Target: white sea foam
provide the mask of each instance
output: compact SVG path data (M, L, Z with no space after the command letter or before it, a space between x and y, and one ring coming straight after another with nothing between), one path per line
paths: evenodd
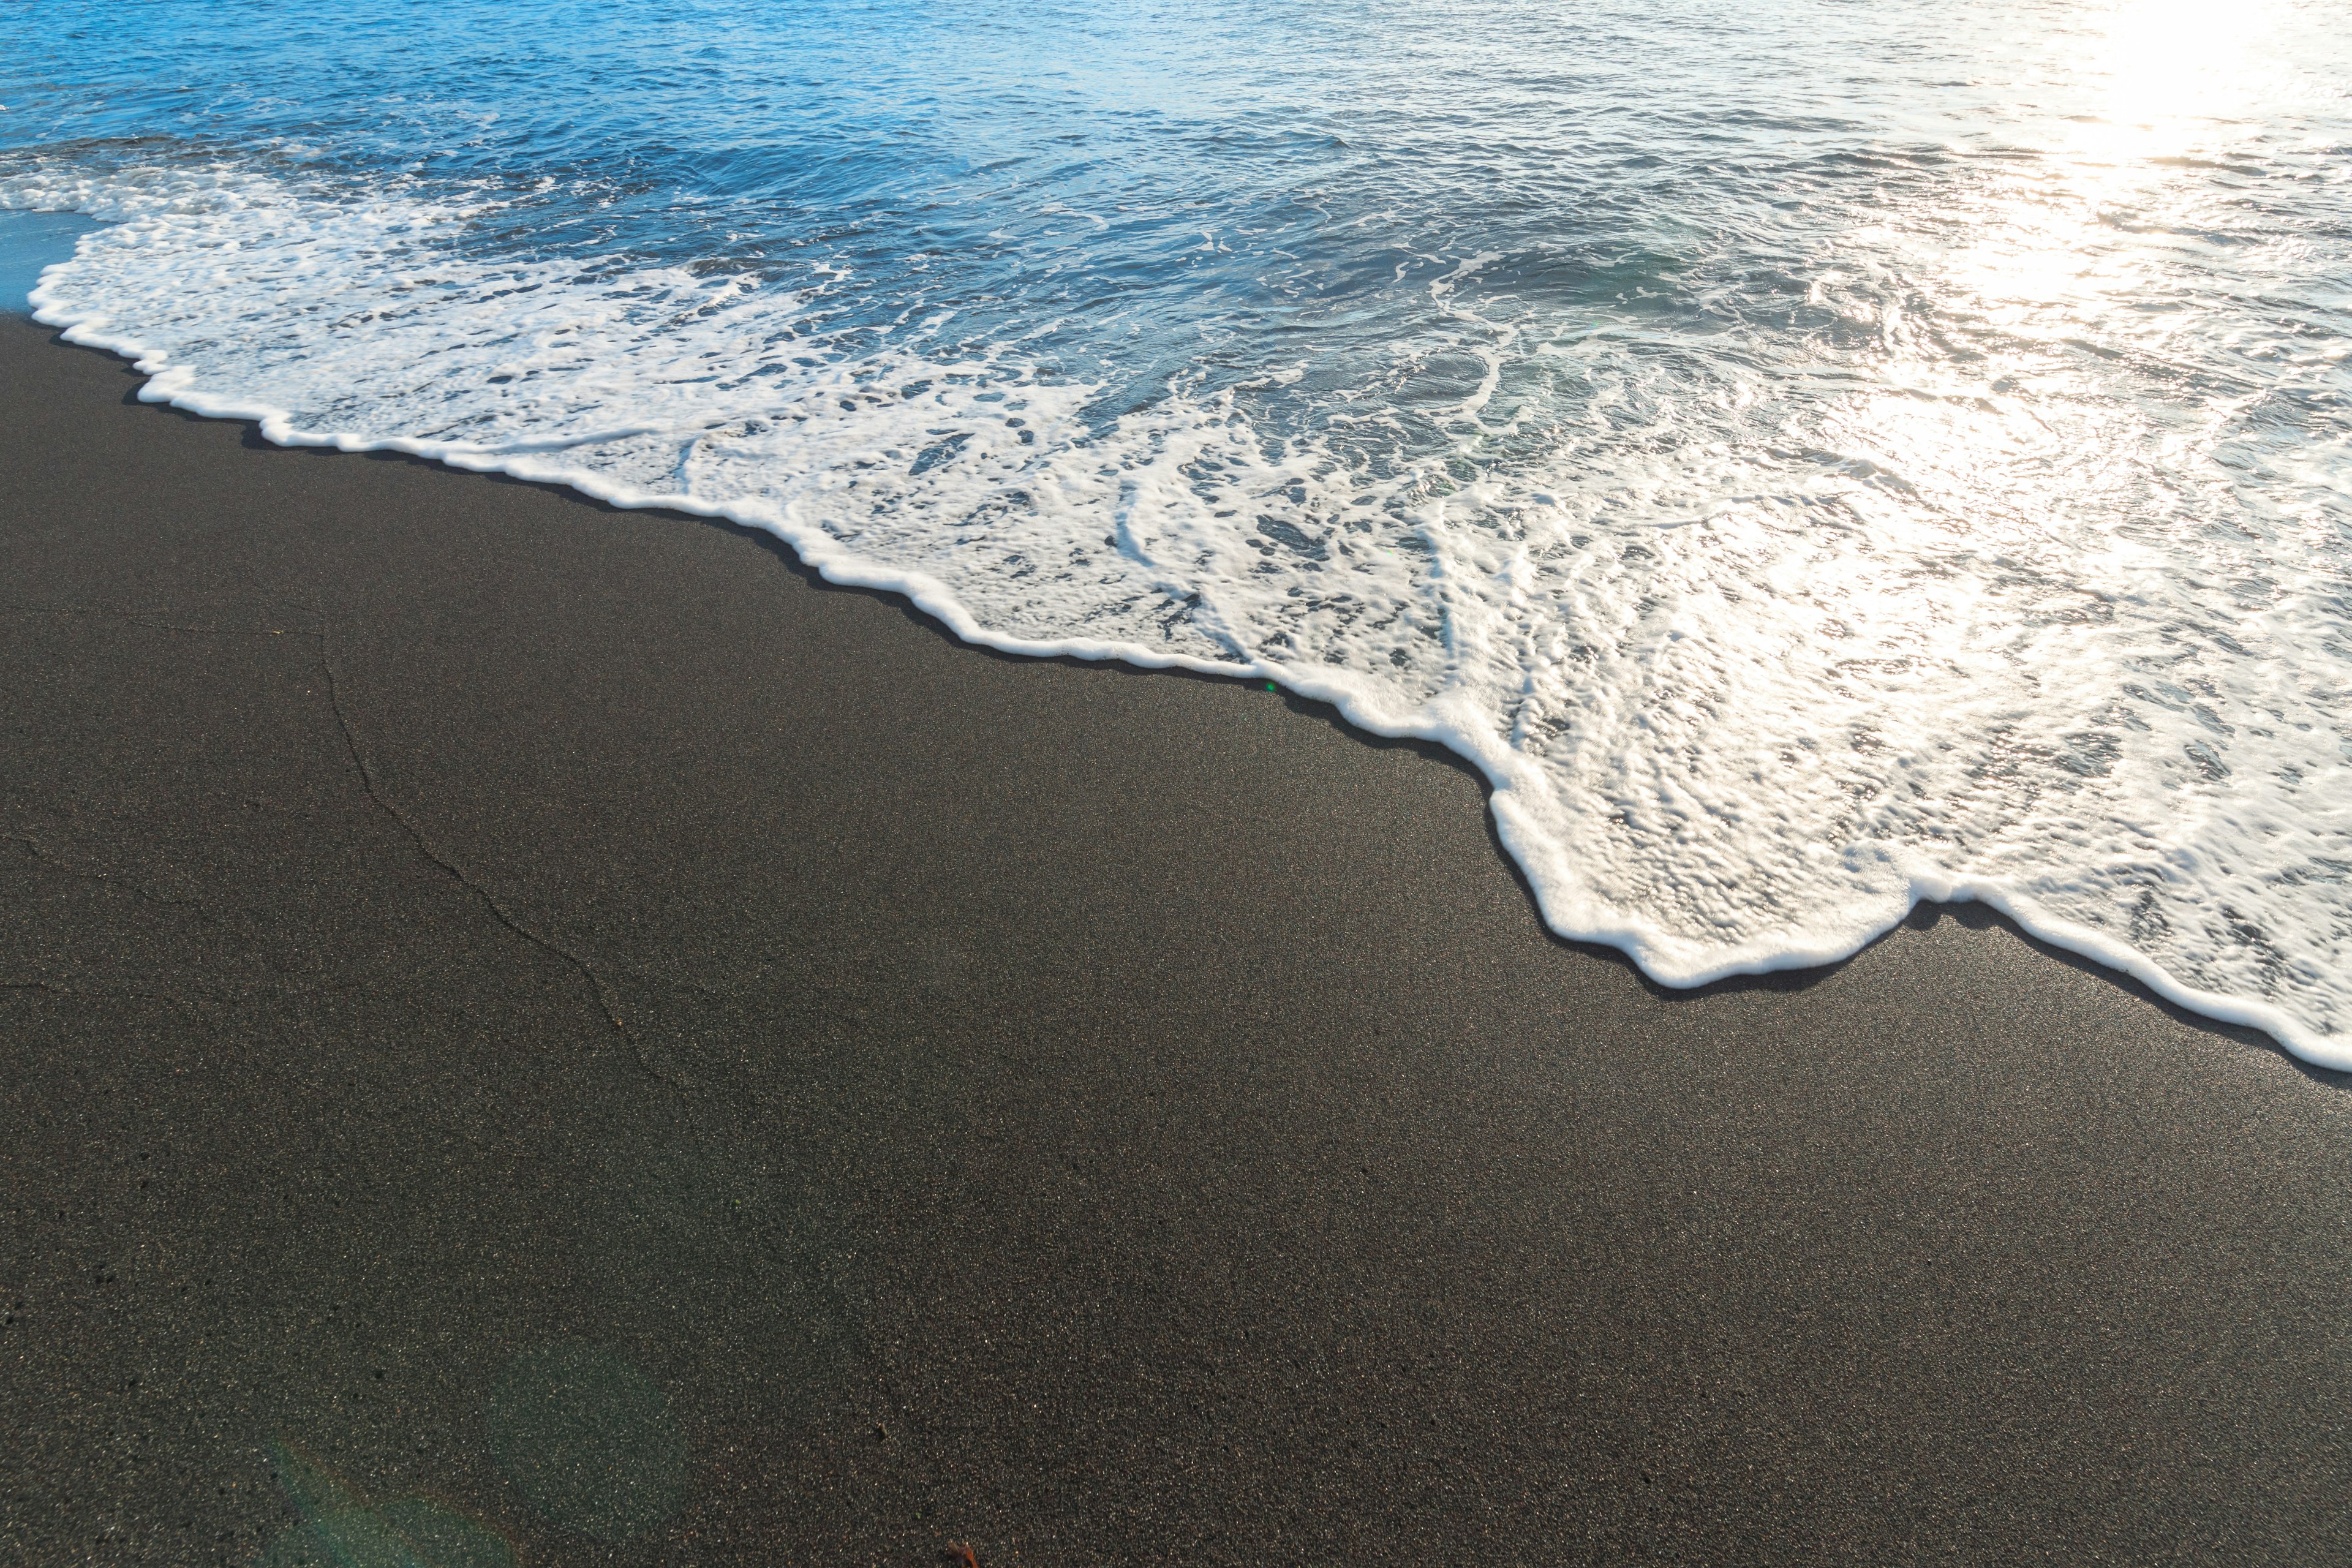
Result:
M1916 352L1864 247L1823 268L1814 296L1869 329L1874 365L1772 357L1750 342L1664 353L1622 320L1564 330L1473 291L1496 256L1465 251L1425 285L1444 349L1477 363L1466 394L1417 413L1393 381L1327 385L1286 365L1212 394L1183 374L1139 411L1104 416L1089 381L1045 374L1013 349L952 342L923 314L846 347L822 327L823 280L787 287L748 272L482 257L461 242L478 214L461 195L317 189L237 169L98 174L20 166L0 203L80 209L110 220L36 290L39 319L139 361L149 399L259 424L273 442L403 451L770 529L831 580L900 590L965 638L1003 649L1251 674L1332 702L1367 730L1441 741L1486 772L1502 838L1561 934L1615 944L1671 985L1839 959L1894 925L1917 900L1976 899L2202 1013L2265 1029L2311 1062L2352 1068L2352 665L2341 551L2352 435L2323 427L2253 451L2227 396L2118 401L2032 307L1971 293L1960 257L1944 313L2000 341L1969 361Z

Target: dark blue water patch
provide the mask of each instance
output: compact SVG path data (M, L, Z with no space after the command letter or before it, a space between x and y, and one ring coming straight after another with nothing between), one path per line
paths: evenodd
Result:
M71 258L79 237L101 226L97 220L79 214L0 210L0 310L21 314L30 312L28 295L45 268Z

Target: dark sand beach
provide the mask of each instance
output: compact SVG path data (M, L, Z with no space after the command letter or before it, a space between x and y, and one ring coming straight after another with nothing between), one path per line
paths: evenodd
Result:
M309 1562L325 1517L437 1521L454 1562L560 1563L936 1563L951 1541L995 1563L2337 1562L2352 1555L2352 1093L2255 1036L2205 1025L1970 908L1932 910L1835 970L1673 994L1611 954L1552 940L1492 838L1475 776L1429 748L1368 742L1316 706L1239 684L976 652L888 596L824 588L756 534L400 459L269 448L246 427L138 404L131 369L14 317L1 321L0 1195L5 1195L0 1560L30 1564Z

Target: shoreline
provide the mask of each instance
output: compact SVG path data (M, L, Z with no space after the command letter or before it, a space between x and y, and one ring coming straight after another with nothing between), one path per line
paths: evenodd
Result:
M1279 683L1286 691L1324 709L1360 737L1421 742L1443 749L1484 780L1491 840L1508 861L1549 932L1564 942L1614 950L1662 987L1690 992L1718 984L1840 964L1888 936L1919 907L1981 903L2035 942L2097 963L2163 1001L2215 1024L2255 1030L2318 1071L2352 1072L2352 1045L2315 1033L2271 1003L2189 985L2137 949L2096 930L2049 915L2032 900L1995 880L1929 868L1906 873L1911 904L1899 914L1877 913L1808 947L1756 952L1751 942L1688 978L1663 978L1643 956L1672 939L1643 916L1621 917L1608 928L1583 930L1552 914L1553 902L1528 867L1536 859L1557 859L1538 829L1496 797L1509 797L1512 753L1454 729L1417 720L1388 721L1368 711L1363 697L1329 676L1308 678L1276 663L1222 664L1124 644L1074 638L1040 642L992 632L981 626L945 585L929 577L867 563L818 531L730 510L724 506L643 494L545 469L530 456L487 454L463 444L395 437L372 441L297 432L280 409L190 394L176 371L132 339L94 329L34 300L32 320L68 344L116 356L146 378L139 397L197 416L251 425L272 445L291 448L404 456L459 471L562 489L616 510L654 512L734 528L772 540L808 581L886 595L926 616L961 645L1015 658L1120 663L1136 669Z
M0 1011L6 1013L13 1503L0 1538L28 1561L247 1562L335 1494L383 1517L428 1498L534 1561L930 1562L952 1540L997 1563L1701 1558L1876 1562L1926 1555L2316 1560L2352 1543L2336 1493L2352 1476L2352 1232L2341 1217L2348 1081L2033 942L1982 906L1926 907L1845 963L1675 991L1543 928L1465 763L1349 729L1324 704L1228 680L978 649L882 592L827 588L751 531L411 459L272 447L247 429L141 403L127 364L0 321L11 744L0 767ZM584 1439L555 1421L519 1445L516 1388L588 1345L615 1410L651 1386L684 1467L636 1534L608 1542L550 1479Z

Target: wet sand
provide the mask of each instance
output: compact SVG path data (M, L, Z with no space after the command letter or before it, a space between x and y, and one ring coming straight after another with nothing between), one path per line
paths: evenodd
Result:
M452 1563L935 1563L952 1541L993 1564L1606 1562L2326 1562L2352 1552L2352 1093L2251 1034L2207 1026L1970 908L1934 910L1832 971L1669 994L1611 954L1550 939L1491 837L1475 777L1429 748L1369 742L1316 706L1230 682L1001 658L962 647L890 596L824 588L755 534L401 459L271 449L245 428L137 404L128 366L0 320L0 1192L6 1298L0 1333L0 1558L30 1563L307 1562L333 1531L400 1531Z

